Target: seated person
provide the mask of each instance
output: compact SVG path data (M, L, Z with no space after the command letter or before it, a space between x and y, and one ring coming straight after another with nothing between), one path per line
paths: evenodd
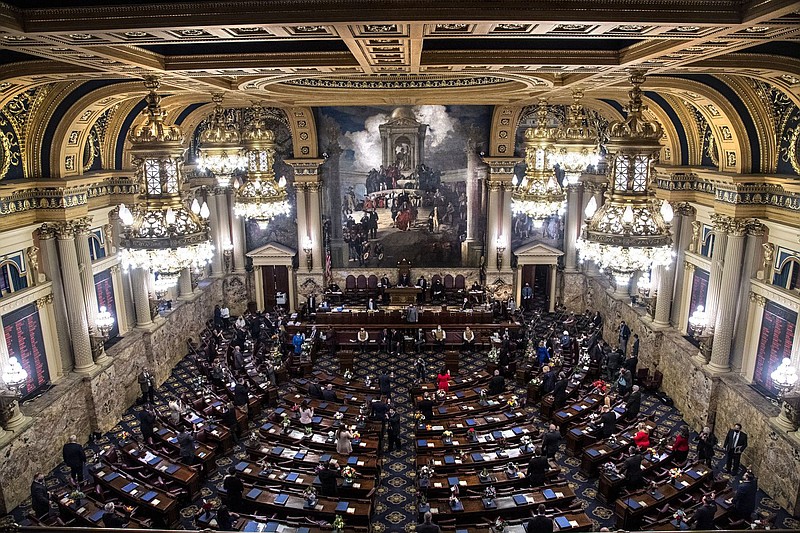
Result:
M647 449L650 445L649 433L647 425L644 423L639 423L637 427L637 431L634 437L634 442L638 447L641 450Z
M433 282L431 291L433 299L439 299L443 298L444 294L444 288L441 280L437 279Z
M483 289L479 282L477 281L475 281L472 285L470 289L471 292L476 292L483 291Z
M377 302L375 302L373 298L370 298L366 306L366 310L369 311L376 311L378 310L378 306Z
M443 349L446 341L446 333L439 324L436 329L432 330L432 334L435 342L437 346L441 349Z
M466 326L465 330L462 335L463 340L462 349L470 351L474 349L475 343L475 333L471 330L469 326Z
M327 292L335 294L341 294L341 290L337 283L330 283L327 288Z
M461 310L465 311L468 310L472 310L473 307L471 302L470 302L469 298L465 297L463 300L462 307L461 305Z
M322 399L326 401L330 401L337 402L338 398L334 390L333 389L333 385L329 383L322 391Z

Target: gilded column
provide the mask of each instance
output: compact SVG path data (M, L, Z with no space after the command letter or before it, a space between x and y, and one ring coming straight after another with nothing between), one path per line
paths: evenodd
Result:
M75 231L75 240L78 263L86 311L87 320L92 348L92 352L97 363L102 363L108 360L103 348L103 339L96 327L96 321L99 308L94 281L94 276L92 268L92 261L89 248L90 228L90 219L88 217L79 219L74 223Z
M65 298L60 263L56 243L54 226L44 223L39 230L39 240L48 279L52 281L53 306L56 325L56 334L62 369L64 373L71 371L74 366L68 316Z
M227 211L220 212L217 197L219 193L216 189L211 189L207 198L207 203L209 207L212 239L215 250L211 262L211 269L212 275L219 276L224 274L223 255L223 246L225 243L222 239L221 224L222 226L221 218L227 215ZM139 322L138 311L137 312L137 325L141 325Z
M70 222L64 222L56 225L56 233L62 273L64 293L74 358L74 371L79 372L88 372L95 368L89 332L89 327L76 249L74 224Z
M566 223L564 238L565 262L565 272L574 273L578 271L577 267L576 246L579 230L579 223L581 219L580 186L580 182L576 184L568 184Z
M731 220L729 217L716 214L712 216L714 224L714 233L715 237L712 254L711 263L711 269L705 308L708 319L709 328L713 328L715 324L725 259L728 226Z
M139 327L146 327L152 323L148 285L150 274L148 270L140 268L136 268L131 271L131 289L133 294L136 319L136 325Z
M739 288L739 280L742 270L742 260L744 248L744 238L747 226L744 219L729 219L728 224L728 232L724 263L719 294L719 302L716 308L713 343L711 353L711 358L708 368L715 372L728 372L730 368L730 358Z
M684 283L684 269L679 267L684 264L686 251L689 247L692 239L694 217L696 216L696 211L689 203L680 203L673 207L675 214L679 221L679 228L675 230L676 242L675 249L676 251L674 279L674 287L670 289L673 300L680 302ZM678 325L680 321L681 305L673 305L671 312L671 321L673 325Z

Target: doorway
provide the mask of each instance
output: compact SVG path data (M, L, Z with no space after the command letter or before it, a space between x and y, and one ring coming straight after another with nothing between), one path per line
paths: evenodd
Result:
M289 278L288 267L284 265L272 266L261 266L265 309L271 309L277 306L286 307L288 302L289 286Z
M533 289L533 309L549 309L550 285L550 280L551 270L550 265L544 264L525 264L522 270L522 285L530 284Z

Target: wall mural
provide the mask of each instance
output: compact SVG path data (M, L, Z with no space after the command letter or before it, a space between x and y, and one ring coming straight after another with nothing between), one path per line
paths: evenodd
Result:
M385 265L392 266L404 258L419 267L456 266L477 266L461 245L468 239L483 242L483 216L467 221L468 203L480 214L481 191L477 181L484 171L477 154L486 149L492 109L486 106L417 106L413 107L324 107L317 110L320 150L327 159L323 167L326 244L330 243L332 266L336 268Z

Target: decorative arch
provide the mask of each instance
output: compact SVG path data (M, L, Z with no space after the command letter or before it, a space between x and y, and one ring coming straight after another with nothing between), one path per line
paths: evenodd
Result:
M43 157L43 148L47 141L47 133L50 122L61 104L78 88L84 84L81 82L67 82L52 85L40 105L39 110L34 116L29 118L31 124L26 141L26 149L23 155L25 173L26 177L43 177L48 178L53 176L49 173L49 159L46 166Z
M515 136L523 106L518 106L503 105L494 107L491 125L489 150L489 154L493 157L513 156L515 147Z
M776 171L779 149L777 135L771 109L767 109L765 103L758 95L754 87L742 76L721 76L719 77L733 89L746 105L749 112L754 119L754 125L758 134L758 142L760 147L759 156L760 154L759 170L763 173L771 173Z
M318 143L316 126L314 116L311 108L307 107L293 107L285 110L289 120L290 130L292 136L293 144L294 157L302 159L318 158Z
M645 96L644 100L648 108L644 115L649 115L648 118L657 120L662 125L663 135L661 140L662 146L659 159L662 164L671 165L680 165L683 160L683 152L678 131L673 119L663 105L652 98ZM680 126L682 130L685 130L685 126L681 122Z
M691 113L684 103L682 98L669 94L660 95L671 108L682 125L685 137L686 145L686 157L682 160L686 166L699 166L702 158L702 140L695 125L695 121Z
M753 166L752 156L753 152L748 133L743 120L728 99L715 89L703 83L693 80L670 76L653 76L648 79L652 89L656 87L686 100L697 109L711 126L715 136L720 141L720 171L740 173L750 173Z

